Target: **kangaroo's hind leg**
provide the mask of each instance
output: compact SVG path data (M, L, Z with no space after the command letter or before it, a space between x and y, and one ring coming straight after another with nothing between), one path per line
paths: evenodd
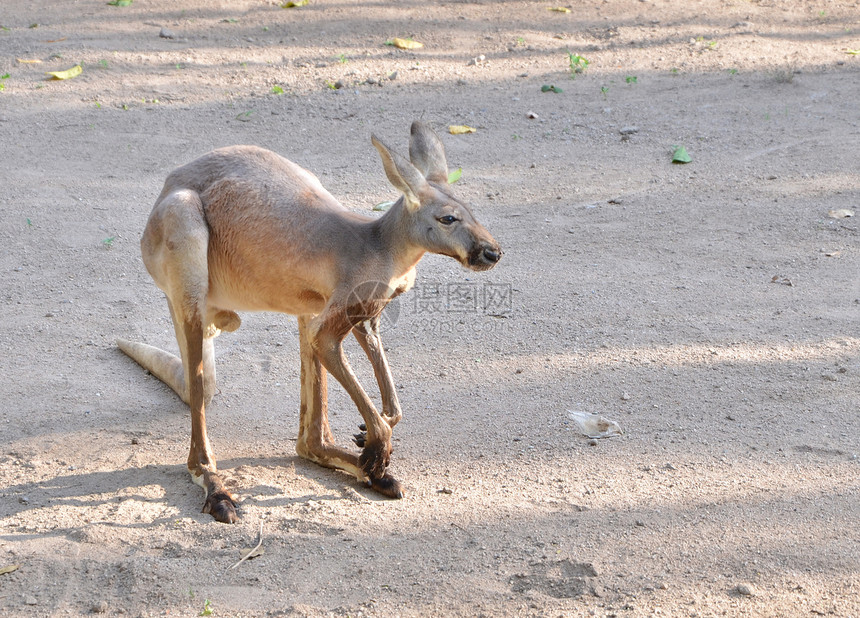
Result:
M207 497L203 509L219 521L229 523L237 521L236 504L217 472L217 466L206 431L205 405L214 392L214 360L212 337L217 331L208 324L206 307L209 279L207 258L209 234L200 199L195 191L179 190L163 196L152 212L142 242L144 262L157 284L167 295L182 360L183 374L182 392L175 388L191 408L191 442L187 465L193 481L204 489Z
M311 344L309 326L312 316L298 316L300 346L301 368L301 399L299 432L296 447L297 452L301 457L330 468L340 469L362 480L366 478L359 464L358 456L336 445L329 426L327 400L327 372L316 355Z

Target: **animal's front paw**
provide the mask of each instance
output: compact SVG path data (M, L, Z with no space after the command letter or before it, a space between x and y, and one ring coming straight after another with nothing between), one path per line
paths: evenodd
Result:
M209 495L206 500L202 512L211 514L216 521L223 523L237 523L239 519L236 508L237 504L231 495L222 489Z
M359 425L360 433L353 434L353 441L357 446L361 448L365 447L367 440L367 432L366 425L363 423ZM393 446L389 446L389 453L393 453Z
M373 479L379 479L383 477L390 461L390 442L366 443L359 458L359 465L368 478Z

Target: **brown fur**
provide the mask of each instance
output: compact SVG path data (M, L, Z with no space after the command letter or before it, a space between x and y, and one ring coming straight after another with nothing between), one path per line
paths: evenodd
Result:
M275 153L252 146L237 146L214 151L170 173L151 214L141 242L144 263L157 285L166 294L182 359L152 347L119 339L119 347L169 386L191 407L191 444L187 466L194 481L206 490L204 510L223 522L237 521L235 502L221 481L206 433L205 408L216 390L213 339L221 330L235 331L240 326L239 311L276 311L299 316L301 367L301 406L297 454L322 465L346 471L389 497L401 497L400 484L387 473L391 450L391 433L402 414L379 332L379 315L392 298L412 287L415 267L426 251L448 255L475 270L491 269L502 255L497 243L466 207L453 196L447 184L447 166L441 141L429 127L417 122L412 125L409 162L373 138L389 179L404 195L382 218L374 219L348 211L325 190L314 175ZM358 406L366 427L361 456L335 445L327 419L326 371L334 375ZM352 371L342 349L342 340L352 331L371 362L382 397L382 413L378 412Z

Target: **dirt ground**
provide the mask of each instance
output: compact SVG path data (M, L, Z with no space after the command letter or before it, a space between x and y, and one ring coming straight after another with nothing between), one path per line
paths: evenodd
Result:
M257 0L136 0L127 8L98 1L4 0L0 9L0 294L0 570L0 610L3 615L262 616L860 616L860 416L860 254L857 219L833 217L860 208L860 57L860 8L856 2L779 0L581 0L550 12L551 2L314 0L300 9ZM220 390L208 411L210 435L222 470L241 498L240 523L229 527L200 512L203 496L184 469L190 431L187 409L169 390L118 351L114 339L125 337L176 350L166 303L142 266L138 240L163 180L172 169L217 146L252 143L275 150L316 173L338 200L361 213L395 196L370 141L371 131L403 153L413 118L433 124L445 143L451 169L463 168L455 189L500 242L506 254L494 271L473 274L446 257L426 256L415 289L390 309L384 335L405 415L396 431L392 470L407 490L403 501L384 501L348 476L312 465L294 455L299 403L297 329L292 316L247 313L242 329L216 340ZM331 381L332 428L345 445L361 419L345 393ZM599 413L621 424L623 436L591 441L579 432L568 411ZM372 395L376 383L354 340L347 352ZM231 569L243 549L256 545L261 526L263 555ZM62 82L45 76L81 63L83 74ZM410 36L425 47L403 51L385 43ZM673 147L682 144L693 162L672 164ZM476 127L474 134L449 135L450 124ZM589 61L583 72L571 73L578 55Z

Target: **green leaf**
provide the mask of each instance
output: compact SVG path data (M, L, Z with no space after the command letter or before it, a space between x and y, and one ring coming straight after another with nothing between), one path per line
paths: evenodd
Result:
M107 4L112 6L123 7L127 7L132 4L133 0L110 0Z
M448 184L452 184L456 182L461 178L462 174L462 168L458 168L450 172L448 176Z
M284 92L283 88L277 85L276 85L272 87L272 94L276 94L280 95L285 93Z
M568 49L570 76L571 79L575 79L576 75L579 74L584 73L588 67L590 61L581 55L572 53Z
M637 83L638 80L636 76L627 76L625 79L626 83L630 84L633 83Z
M544 92L562 93L563 91L561 88L553 85L544 85L541 87L541 91Z
M685 147L683 145L679 146L673 146L674 151L673 154L672 162L682 164L690 163L692 159L687 152Z
M204 603L204 607L202 611L200 612L199 616L210 616L213 614L213 610L211 607L210 600L206 599Z
M306 6L309 4L309 0L298 0L294 1L289 1L281 4L281 8L296 8Z

